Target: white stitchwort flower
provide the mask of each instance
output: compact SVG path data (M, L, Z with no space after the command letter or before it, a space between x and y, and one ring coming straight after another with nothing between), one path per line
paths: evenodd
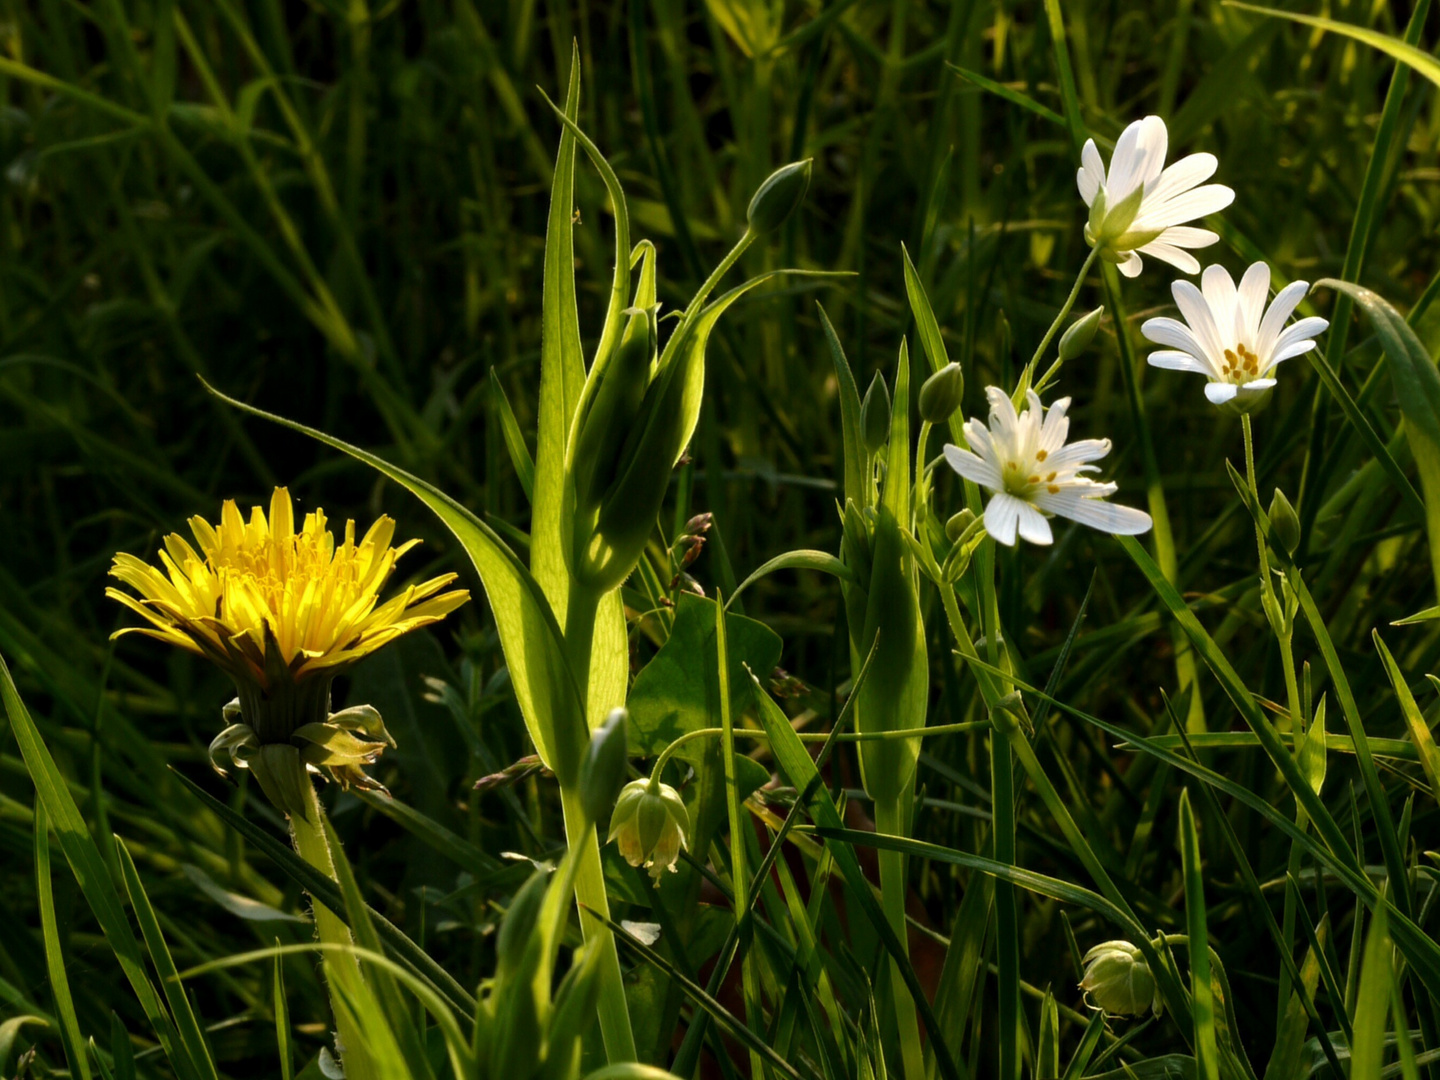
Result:
M1171 291L1185 322L1165 317L1148 319L1141 328L1146 339L1169 348L1149 354L1148 362L1155 367L1200 373L1210 380L1204 390L1210 402L1244 413L1260 405L1277 380L1272 375L1278 363L1316 348L1314 338L1329 326L1325 318L1305 317L1286 328L1285 324L1309 288L1309 282L1295 281L1281 290L1266 310L1271 271L1264 262L1256 262L1245 271L1238 289L1226 269L1214 264L1204 270L1200 290L1188 281L1174 281Z
M1211 230L1185 226L1189 222L1224 209L1235 199L1233 189L1217 184L1200 185L1214 174L1219 162L1209 153L1194 153L1164 169L1168 140L1166 125L1158 116L1150 116L1129 125L1117 141L1108 173L1093 140L1086 140L1077 177L1078 189L1091 213L1084 232L1090 246L1099 246L1103 257L1118 264L1119 271L1128 278L1138 276L1143 266L1141 254L1151 255L1187 273L1199 272L1199 262L1184 249L1208 247L1219 239Z
M1067 445L1069 397L1058 400L1046 411L1035 391L1027 391L1027 408L1018 415L1007 393L993 385L985 390L990 404L989 428L973 417L963 428L969 450L948 443L943 450L948 464L961 475L995 492L984 512L986 531L998 542L1013 546L1017 535L1035 544L1048 545L1053 539L1048 517L1055 514L1112 534L1137 535L1151 529L1151 517L1140 510L1101 501L1118 490L1114 483L1100 483L1078 474L1098 470L1089 463L1107 456L1112 446L1108 439L1081 440Z

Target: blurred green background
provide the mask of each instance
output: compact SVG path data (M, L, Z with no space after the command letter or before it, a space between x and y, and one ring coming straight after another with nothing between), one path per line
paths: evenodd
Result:
M705 413L693 448L694 511L714 511L718 535L691 571L709 592L793 547L837 549L838 403L815 301L831 314L862 388L913 330L903 287L901 243L918 264L975 414L987 383L1010 384L1058 309L1087 250L1050 24L1041 3L751 0L556 3L441 0L4 0L0 13L0 507L0 645L87 815L131 844L183 964L307 933L293 924L241 920L217 898L230 889L293 910L297 895L175 786L167 765L246 803L208 772L204 753L230 689L201 663L134 638L108 643L127 616L102 594L112 553L153 554L160 536L229 498L264 503L276 482L337 520L389 513L426 542L401 572L460 571L477 599L433 635L410 638L360 668L340 697L379 705L401 744L377 769L396 794L488 851L542 852L560 836L552 791L536 777L482 798L472 782L528 753L479 584L446 532L412 499L345 457L225 408L198 380L382 454L483 512L522 553L529 513L496 417L499 385L529 434L537 399L543 233L558 125L540 93L562 94L578 41L582 123L625 183L636 235L657 243L664 310L678 310L740 232L751 192L780 163L813 156L815 176L803 211L741 264L746 274L781 265L855 272L853 282L784 282L735 306L711 345ZM1082 124L1103 140L1150 112L1168 121L1172 153L1210 150L1237 197L1207 258L1238 272L1262 255L1289 279L1340 276L1350 250L1360 279L1406 311L1436 274L1437 120L1430 83L1406 84L1385 157L1369 170L1392 61L1347 40L1203 0L1062 5ZM1144 449L1129 391L1144 405L1181 558L1181 583L1253 687L1279 698L1278 665L1255 596L1253 541L1222 464L1241 461L1239 424L1207 406L1199 379L1145 370L1138 321L1167 307L1172 270L1150 259L1090 352L1063 373L1078 437L1111 436L1120 501L1145 506ZM1316 375L1296 359L1257 424L1262 492L1278 482L1303 507L1312 577L1375 735L1400 728L1368 631L1430 602L1423 536L1384 481L1343 487L1366 453L1330 403L1314 412ZM1108 538L1062 527L1053 550L1025 549L1002 560L1003 619L1041 683L1095 573L1093 598L1060 693L1086 709L1150 729L1175 683L1170 641L1140 576ZM529 863L462 871L351 798L335 814L371 898L469 984L487 969L493 918ZM1130 759L1058 717L1043 753L1071 762L1081 825L1110 841L1141 912L1166 925L1179 876L1170 808L1158 811L1153 848L1132 833L1147 791L1126 781ZM34 909L29 782L8 733L0 734L0 1015L46 1000ZM829 579L782 574L747 592L746 607L784 637L783 667L811 686L793 705L829 715L828 691L847 678L837 592ZM987 795L979 740L957 735L928 746L919 778L935 807L920 813L916 833L975 850ZM1248 974L1251 948L1267 949L1217 845L1212 922L1240 1002L1253 1006L1256 1045L1269 1047L1274 976ZM269 1053L263 971L238 970L206 982L201 998L227 1070ZM135 1010L69 879L56 877L83 1028L106 1031L108 1009ZM612 258L611 217L597 176L581 166L575 239L586 353L598 334ZM1367 326L1352 321L1347 343L1325 346L1383 437L1397 417ZM1053 904L1027 901L1025 979L1060 990L1078 979ZM1073 877L1075 860L1028 804L1022 811L1022 864ZM936 646L932 723L973 718L974 690ZM935 868L915 875L917 918L947 933L962 890ZM1401 5L1338 0L1329 15L1399 36L1410 14ZM1235 815L1258 868L1282 868L1288 848ZM1430 631L1406 637L1403 667L1432 670L1440 645ZM291 1009L318 1045L319 994ZM1252 753L1231 770L1263 789L1271 776ZM1216 687L1201 681L1214 728L1232 723ZM1107 302L1096 274L1076 310ZM295 961L293 980L314 985L313 964ZM637 631L637 666L655 646Z

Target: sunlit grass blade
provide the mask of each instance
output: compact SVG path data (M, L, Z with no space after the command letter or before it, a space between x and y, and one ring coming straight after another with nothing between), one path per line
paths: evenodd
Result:
M1350 1080L1377 1080L1381 1077L1388 1035L1387 1023L1392 992L1391 963L1391 949L1385 912L1381 907L1372 917L1365 941L1363 960L1361 964L1350 1072Z
M37 893L47 970L66 1056L73 1072L84 1080L90 1080L91 1075L85 1042L82 1037L66 970L66 964L56 919L50 865L49 824L43 802L36 805L34 811L34 834Z
M1179 803L1180 835L1188 943L1187 952L1191 977L1191 994L1197 1074L1203 1080L1219 1080L1220 1066L1216 1035L1202 863L1197 832L1187 790L1182 790Z

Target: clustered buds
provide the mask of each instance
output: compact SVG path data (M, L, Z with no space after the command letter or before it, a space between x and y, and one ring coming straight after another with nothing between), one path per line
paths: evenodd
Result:
M1161 1013L1161 998L1156 980L1140 950L1128 941L1114 940L1099 944L1088 951L1083 958L1085 969L1079 987L1093 1006L1112 1016L1139 1016L1148 1008L1156 1017Z
M694 515L689 519L672 547L672 556L677 570L668 587L674 589L680 586L690 576L684 572L701 556L707 541L707 535L713 525L713 513L704 512ZM699 595L704 595L703 590L699 590Z
M673 872L681 849L686 847L690 824L688 812L679 794L674 788L655 779L641 779L630 782L622 789L612 814L609 840L616 841L621 854L632 867L646 867L657 882L665 869Z

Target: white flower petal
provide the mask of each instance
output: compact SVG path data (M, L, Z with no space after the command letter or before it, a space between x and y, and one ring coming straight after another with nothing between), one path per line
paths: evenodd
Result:
M1283 361L1312 351L1318 344L1312 339L1295 342L1278 351L1270 359L1270 370Z
M1188 249L1196 249L1211 246L1219 241L1219 235L1211 230L1189 226L1177 225L1166 228L1156 242L1164 243L1173 247Z
M1129 251L1123 261L1117 264L1117 269L1122 276L1133 279L1139 275L1143 268L1143 259L1134 251Z
M1277 380L1270 378L1261 378L1246 383L1241 386L1241 390L1253 393L1256 393L1270 389L1277 385Z
M1026 503L1014 496L1007 493L1002 492L995 494L985 509L984 516L986 530L997 542L1010 546L1015 546L1021 508L1028 508Z
M1211 153L1196 153L1180 159L1164 170L1155 183L1147 190L1146 200L1165 201L1200 185L1214 174L1218 166L1218 159Z
M1065 445L1048 456L1045 465L1054 470L1062 470L1103 458L1110 452L1112 445L1109 439L1086 439Z
M1172 318L1164 317L1157 317L1145 321L1140 328L1144 337L1156 344L1183 351L1199 362L1205 365L1206 369L1214 372L1214 377L1219 377L1219 370L1205 348L1188 325Z
M1066 414L1071 401L1068 396L1054 402L1047 412L1041 431L1038 449L1050 455L1063 446L1068 436L1069 419Z
M1223 382L1209 382L1205 388L1205 395L1212 404L1222 405L1235 398L1239 388L1235 384Z
M1270 268L1265 262L1259 261L1248 267L1240 282L1238 294L1236 331L1253 349L1258 342L1260 322L1263 316L1271 278ZM1257 355L1264 355L1257 350Z
M1257 355L1265 357L1275 350L1277 340L1284 325L1309 290L1309 283L1305 281L1295 281L1279 291L1266 312L1260 324L1256 346Z
M1225 339L1216 323L1211 308L1198 288L1186 281L1178 280L1172 284L1172 294L1184 318L1212 364L1219 370L1222 364L1224 350L1231 345Z
M1141 145L1141 135L1145 120L1133 122L1126 127L1117 141L1111 157L1106 183L1107 199L1112 206L1125 198L1136 185L1144 155Z
M1234 191L1225 185L1206 185L1153 205L1145 204L1131 227L1136 230L1162 229L1176 225L1180 225L1219 211L1229 206L1234 200Z
M1237 296L1235 284L1229 273L1221 265L1212 265L1205 268L1201 281L1202 293L1209 308L1222 341L1234 341L1235 311Z
M999 471L993 464L970 452L951 444L946 444L943 451L946 461L954 471L967 479L996 491L1002 490L1004 485Z
M1049 545L1053 543L1053 536L1049 522L1034 506L1027 502L1017 500L1021 508L1018 514L1018 528L1020 537L1031 543L1039 545Z
M1148 514L1135 508L1109 503L1097 498L1086 497L1074 491L1063 491L1057 494L1044 493L1036 498L1036 505L1046 511L1102 531L1118 535L1138 535L1152 528L1152 520Z
M1215 374L1208 363L1198 360L1187 351L1158 351L1150 353L1146 361L1152 366L1164 369L1197 373L1213 378Z
M1328 328L1328 321L1319 317L1307 317L1285 328L1278 336L1274 344L1274 351L1276 355L1287 350L1291 346L1300 341L1314 338Z
M1167 230L1160 238L1145 245L1138 250L1161 260L1186 273L1194 274L1200 270L1200 263L1187 252L1166 242L1170 230Z
M1093 139L1086 142L1081 155L1082 167L1077 173L1077 186L1087 207L1091 205L1098 190L1105 184L1106 176L1104 165Z

